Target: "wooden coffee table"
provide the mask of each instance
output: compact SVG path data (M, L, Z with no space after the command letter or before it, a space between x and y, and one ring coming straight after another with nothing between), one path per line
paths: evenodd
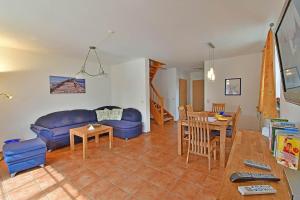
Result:
M105 133L109 133L109 147L110 149L112 145L113 135L113 128L109 126L104 125L98 126L94 126L94 130L88 130L88 125L85 126L71 129L70 130L70 147L73 152L75 148L74 139L75 136L81 137L83 141L83 159L86 159L87 149L87 141L89 137L95 137L95 142L98 143L99 143L99 137L100 135Z

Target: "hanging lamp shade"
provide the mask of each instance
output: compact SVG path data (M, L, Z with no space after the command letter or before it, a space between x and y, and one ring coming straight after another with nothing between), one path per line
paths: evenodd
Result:
M214 52L215 46L210 42L209 44L208 42L209 50L209 64L210 68L207 73L207 76L208 80L213 81L215 80L215 73L213 68L214 66Z

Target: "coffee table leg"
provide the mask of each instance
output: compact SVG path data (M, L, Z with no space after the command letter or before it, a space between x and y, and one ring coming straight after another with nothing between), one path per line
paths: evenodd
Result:
M87 149L87 136L83 136L82 140L83 138L83 159L86 159Z
M70 147L73 152L74 150L74 133L73 135L72 131L70 131Z
M111 150L112 145L113 135L113 130L112 127L109 131L109 147Z
M98 143L99 143L99 134L95 134L95 142Z

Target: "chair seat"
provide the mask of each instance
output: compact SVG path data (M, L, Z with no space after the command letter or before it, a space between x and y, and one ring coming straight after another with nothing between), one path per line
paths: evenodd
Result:
M216 137L220 137L220 131L218 130L212 130L211 133L211 135ZM227 129L226 132L226 137L227 137L231 138L232 136L232 129Z

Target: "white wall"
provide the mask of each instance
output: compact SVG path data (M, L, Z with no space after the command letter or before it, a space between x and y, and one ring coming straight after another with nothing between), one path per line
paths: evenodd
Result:
M187 81L187 103L191 102L190 101L190 95L189 90L190 86L189 82L189 73L182 71L179 70L175 68L167 68L167 70L159 70L153 80L153 84L160 94L160 95L164 97L164 101L166 109L174 116L174 120L177 120L179 117L178 107L179 105L179 79L186 79Z
M245 129L259 130L259 122L257 116L256 107L258 103L260 82L261 53L254 54L246 55L223 59L215 60L215 65L214 67L216 78L214 82L208 80L206 76L204 76L205 80L205 110L211 110L212 104L214 102L222 102L226 103L226 111L234 111L238 105L241 105L242 110L239 127ZM224 96L225 78L241 78L242 82L242 96ZM205 62L205 74L207 74L208 68L208 62Z
M288 121L294 122L296 123L298 128L300 129L300 106L287 102L285 100L282 93L280 109L280 114L281 118L286 118L290 120Z
M89 109L93 109L103 105L110 104L109 78L105 77L89 78L86 79L86 94L50 94L49 90L49 76L52 75L66 76L71 77L79 70L83 62L83 58L73 58L57 55L52 55L40 54L5 48L0 48L0 91L7 91L15 97L10 101L0 96L0 145L5 139L17 138L28 139L36 136L30 129L30 124L35 122L38 117L56 111L82 108Z
M111 67L110 75L111 97L111 104L119 106L125 108L130 107L138 109L142 113L143 123L144 124L143 129L144 132L150 132L150 119L149 80L149 66L148 59L140 58L124 63L116 65Z
M159 93L160 95L164 97L164 104L166 109L176 118L177 95L177 69L175 68L169 68L166 70L159 70L156 74L154 78L152 83Z

